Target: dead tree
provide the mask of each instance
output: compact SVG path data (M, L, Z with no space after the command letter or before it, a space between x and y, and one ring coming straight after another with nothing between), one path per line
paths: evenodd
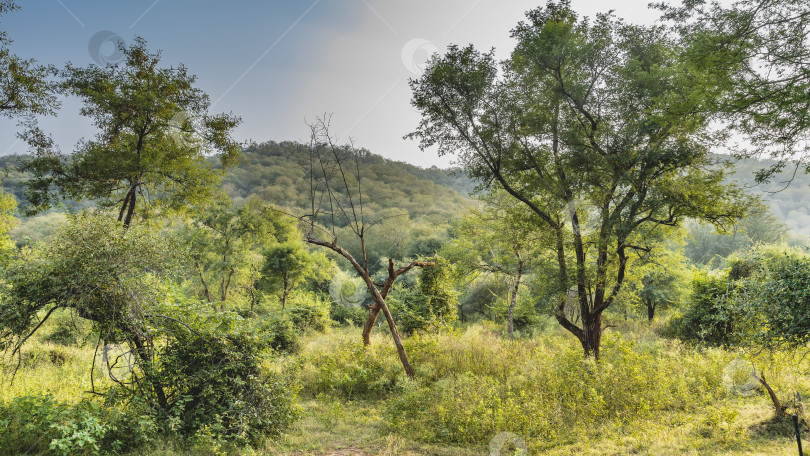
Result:
M388 258L388 276L383 284L374 283L368 263L366 248L366 236L369 229L382 220L367 223L363 205L363 193L360 170L360 156L351 143L343 147L338 146L329 132L331 116L324 116L309 125L311 132L307 162L310 190L311 213L303 218L309 223L305 239L307 243L327 248L348 260L357 274L364 282L374 304L370 306L370 313L363 330L363 345L370 345L370 334L378 316L382 312L389 326L399 357L408 376L412 377L415 373L409 362L394 320L386 303L387 296L397 278L415 267L433 266L435 262L423 261L413 261L400 268L396 268L393 259ZM345 223L359 242L359 260L339 244L336 232L337 223ZM319 238L315 232L325 233L330 239ZM319 215L328 219L324 224L318 222Z

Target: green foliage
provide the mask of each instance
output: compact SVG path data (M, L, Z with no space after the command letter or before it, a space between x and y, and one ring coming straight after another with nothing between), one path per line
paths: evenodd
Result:
M808 112L810 80L806 67L810 54L807 32L810 27L810 7L805 0L784 0L764 2L744 0L727 4L686 1L683 6L659 5L680 35L684 48L681 60L706 82L707 88L701 100L703 111L713 114L726 123L726 127L746 137L739 143L751 146L738 152L747 155L758 155L766 153L777 159L772 168L759 172L756 180L765 181L787 166L804 161L798 151L803 149L810 123Z
M257 303L256 284L261 278L261 270L264 259L262 250L279 242L284 242L297 237L297 231L291 219L278 212L272 207L253 198L237 208L229 199L222 199L198 208L199 216L180 229L178 234L184 245L188 247L188 261L195 274L189 279L196 295L221 308L228 302L232 305L248 302L252 311Z
M810 339L810 299L807 294L810 287L810 258L807 254L782 246L774 245L755 248L743 255L731 258L728 273L712 275L704 272L696 276L689 306L682 315L672 320L672 331L680 337L717 345L737 344L746 346L780 348L791 348L805 345Z
M84 401L74 405L58 402L50 395L44 396L20 396L5 404L0 404L0 454L7 455L29 454L60 455L68 456L77 455L118 454L123 450L134 450L144 445L153 439L155 424L149 417L139 416L136 410L130 409L126 412L113 408L103 408L94 402Z
M76 96L85 104L80 113L91 118L100 131L95 139L82 141L74 154L63 155L56 150L51 139L29 134L29 142L37 155L24 162L23 169L33 173L33 178L27 182L27 195L31 212L46 210L61 198L95 200L100 207L118 209L118 220L129 225L139 206L139 198L145 196L144 204L151 209L184 210L194 203L209 200L217 192L218 174L206 161L207 156L217 154L223 166L234 162L241 148L229 136L241 120L228 114L209 115L209 97L194 85L196 77L188 74L184 65L160 68L160 53L150 53L143 39L137 38L131 46L122 46L124 63L101 68L94 65L82 68L68 64L63 73L63 87L68 94Z
M397 380L401 373L401 368L394 353L390 350L381 349L377 347L364 347L356 341L341 340L317 350L307 351L296 361L295 370L302 387L302 394L314 396L324 394L344 399L370 398L381 397L392 391Z
M297 330L302 331L310 329L319 332L326 332L331 325L330 313L331 307L330 302L324 299L317 294L305 292L296 292L291 295L285 312Z
M38 64L35 60L22 58L11 52L10 46L13 42L8 36L5 30L0 30L0 72L3 76L0 80L0 116L10 118L29 117L34 115L51 114L58 108L59 102L55 95L54 85L47 79L55 73L55 67ZM5 15L20 8L13 0L0 0L0 18L4 19Z
M583 360L581 352L569 345L564 350L544 348L527 353L494 340L477 342L497 345L498 356L475 358L482 365L456 371L433 382L409 382L402 385L402 390L388 405L386 415L392 428L414 438L428 442L486 443L498 432L510 432L542 442L541 448L547 448L568 440L578 440L599 430L606 422L627 423L664 411L699 409L725 394L715 372L722 361L712 354L709 362L701 356L671 353L663 356L662 347L640 348L618 336L609 336L605 342L609 348L597 366L592 360ZM440 343L433 349L434 365L446 364L457 345L448 350ZM464 351L473 350L473 346L466 346Z
M78 316L93 322L94 329L108 341L125 340L133 336L133 326L143 326L168 292L165 281L169 277L173 262L169 253L178 250L160 231L144 226L126 230L99 213L83 213L70 217L69 222L60 229L59 234L48 242L28 250L10 266L7 278L13 285L9 291L11 297L0 304L0 347L19 343L42 322L40 311L46 311L45 318L58 308L70 309Z
M86 320L82 319L66 310L57 310L50 319L53 324L53 328L44 340L55 343L68 346L81 344L89 335L91 326Z
M763 323L758 325L756 337L752 342L759 343L769 347L788 348L804 347L810 339L810 255L782 250L781 255L775 257L771 256L777 252L760 249L759 253L764 254L757 258L750 259L747 274L741 280L746 280L745 293L739 299L755 303L756 318Z
M777 244L785 241L789 230L785 223L778 218L761 202L752 202L747 215L726 232L719 231L711 225L694 222L686 224L688 236L684 254L694 263L698 265L705 265L724 266L724 260L735 253L742 253L759 244Z
M454 274L453 267L446 259L435 257L435 266L421 268L420 274L415 286L404 286L396 287L389 297L388 301L399 329L406 334L424 330L434 330L449 326L457 319L458 295L454 287Z
M417 373L413 380L402 376L390 344L374 344L365 348L351 334L338 332L312 340L298 359L281 368L300 380L303 394L323 400L321 394L343 400L381 398L387 430L417 441L484 445L500 432L512 432L540 445L536 452L565 443L598 436L609 429L628 429L660 414L698 413L727 395L720 373L727 360L722 351L711 349L698 352L680 344L658 339L635 342L612 333L605 336L607 349L598 364L584 358L576 345L559 334L543 335L532 341L510 341L495 337L479 326L472 326L463 333L446 333L414 336L404 341Z
M259 367L268 348L291 349L295 342L290 323L269 323L270 331L263 331L262 321L246 320L231 312L213 312L209 305L184 299L167 281L171 264L169 237L145 226L136 226L125 230L100 214L83 213L71 218L58 237L32 251L10 270L12 299L3 301L2 342L18 349L56 309L66 309L91 322L100 342L124 344L132 360L132 368L113 379L116 386L109 393L112 400L141 402L163 427L161 431L189 436L204 428L212 428L223 439L255 444L262 436L280 433L294 419L293 394L273 376L261 372ZM43 317L39 311L49 309Z
M260 290L278 295L283 310L286 306L288 297L295 288L311 274L314 266L312 257L304 247L301 239L290 239L285 242L273 245L263 251L264 261L261 270L262 278L259 283Z
M219 438L254 445L265 437L280 434L295 418L294 397L286 384L260 369L265 348L270 344L279 342L278 333L274 333L271 341L260 329L260 325L252 325L236 316L219 313L196 322L190 327L179 327L174 330L167 346L160 350L159 364L156 368L159 381L166 386L172 401L170 410L160 410L170 430L185 436L192 436L204 429L211 429ZM199 309L195 309L197 315L204 313Z
M694 340L714 345L727 345L741 342L743 336L742 332L747 314L735 298L735 285L728 279L727 275L714 275L704 272L695 275L692 287L692 293L688 306L682 315L671 320L672 329L681 339Z
M6 267L11 259L12 255L15 250L15 243L11 236L12 230L19 224L19 220L14 215L17 208L17 204L13 195L7 193L0 189L0 267Z

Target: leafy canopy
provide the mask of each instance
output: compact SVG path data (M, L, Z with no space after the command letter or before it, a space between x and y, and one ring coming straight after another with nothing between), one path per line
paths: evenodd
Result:
M228 114L210 115L208 111L210 104L208 96L194 85L196 77L189 74L184 66L160 67L160 52L149 52L145 41L139 38L129 47L122 46L125 58L121 64L100 67L93 65L82 68L69 64L63 72L63 90L84 102L81 114L92 119L99 131L93 140L82 140L72 155L62 155L49 138L34 134L30 142L37 155L25 162L23 168L33 173L26 192L32 212L48 209L58 197L95 200L102 208L119 207L118 220L130 225L140 198L149 207L179 210L212 197L219 181L219 173L205 160L210 154L218 155L223 166L233 164L238 156L240 147L230 136L240 119Z
M472 47L450 46L445 56L438 56L420 79L412 81L413 103L423 117L417 129L410 137L420 139L421 148L437 146L440 154L454 154L468 173L485 187L500 188L535 213L540 226L556 238L561 292L575 284L583 327L572 324L558 311L557 320L583 342L586 352L597 353L601 331L601 313L615 301L625 277L629 253L644 247L644 237L662 226L675 226L688 217L724 223L743 214L742 192L723 183L723 172L715 167L708 148L712 141L707 118L696 109L707 86L676 58L681 50L662 28L629 25L607 13L592 21L578 18L566 0L527 12L527 19L511 32L518 43L510 58L498 66L492 52L483 53Z

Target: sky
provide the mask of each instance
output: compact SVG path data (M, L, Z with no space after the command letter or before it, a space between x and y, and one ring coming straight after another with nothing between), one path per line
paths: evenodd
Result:
M18 56L60 66L69 61L76 65L115 63L121 57L115 50L115 41L131 42L137 36L144 38L150 49L162 51L164 66L183 64L198 77L197 86L210 95L213 113L230 112L243 118L234 135L240 141L308 140L307 122L325 114L332 114L332 134L385 157L426 167L452 165L452 157L439 157L434 150L419 151L417 141L402 139L419 123L419 115L410 104L409 78L418 77L428 56L453 44L472 44L483 50L495 48L498 59L507 58L514 45L509 33L528 10L544 5L546 0L238 0L222 1L200 0L17 0L22 9L0 19L0 26L14 42L11 48ZM79 139L93 137L95 130L89 120L78 115L80 104L66 99L58 116L41 120L64 153L72 151ZM631 22L653 24L658 13L647 8L648 0L572 0L572 8L585 17L609 10ZM26 145L17 139L15 121L0 119L0 155L26 153Z

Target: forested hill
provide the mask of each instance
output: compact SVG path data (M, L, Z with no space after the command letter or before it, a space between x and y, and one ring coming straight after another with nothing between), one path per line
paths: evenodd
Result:
M371 153L365 153L360 166L365 204L373 211L396 208L406 210L412 217L431 215L440 216L445 222L464 209L469 201L468 197L476 185L457 170L440 169L435 167L426 169L402 162L393 161ZM223 189L238 202L256 194L271 203L281 206L305 208L309 207L307 171L301 166L307 159L302 145L294 142L275 142L271 141L248 147L243 152L241 163L228 171L223 180ZM2 186L5 191L14 195L22 208L26 205L24 183L28 176L18 170L19 156L0 156Z
M469 204L469 195L476 185L460 171L434 168L425 169L407 163L390 160L372 153L364 153L361 170L365 204L372 213L387 215L395 211L407 212L411 220L422 219L432 225L441 225L462 213ZM242 162L228 172L222 183L227 193L239 203L254 194L275 205L305 209L309 206L307 172L302 165L306 160L306 152L301 144L293 142L276 142L271 141L248 147L243 153ZM758 195L768 202L775 215L789 226L794 233L810 236L810 176L801 168L794 174L790 168L767 184L757 185L754 180L755 172L774 163L767 160L746 159L736 162L736 171L731 177L753 194ZM23 182L28 178L16 168L17 156L0 157L0 167L3 171L2 185L6 192L14 194L21 206L25 205ZM785 184L791 178L790 186Z
M461 173L435 168L426 169L405 163L389 160L377 155L363 151L360 169L364 205L370 213L389 212L393 210L407 211L412 219L428 216L436 222L449 220L465 209L469 201L468 196L475 185ZM281 206L290 206L304 209L309 207L308 155L304 147L294 142L266 142L248 148L244 151L241 164L230 171L223 180L223 186L227 193L237 201L255 195Z

